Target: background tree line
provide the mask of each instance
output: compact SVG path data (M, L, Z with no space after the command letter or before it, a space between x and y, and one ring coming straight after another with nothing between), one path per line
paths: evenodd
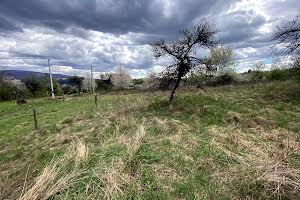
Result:
M240 84L251 83L261 81L271 81L293 79L300 80L300 22L299 17L297 17L281 27L274 34L274 48L281 54L289 56L291 62L287 63L275 58L270 70L266 70L267 66L261 61L254 63L248 72L238 74L235 70L236 63L234 53L232 49L220 45L218 39L216 39L217 29L206 20L202 20L199 24L189 30L187 29L180 31L180 35L176 40L170 41L161 40L153 43L154 57L158 59L164 57L172 58L174 62L167 66L163 72L159 73L149 73L147 77L143 79L131 79L126 68L122 66L117 66L114 72L110 74L103 74L94 81L87 77L72 76L68 78L69 84L60 85L55 79L53 80L54 90L57 95L76 93L79 95L83 92L90 92L93 84L98 91L104 90L106 93L111 90L120 91L131 89L132 90L171 90L169 101L172 101L176 90L180 85L189 86L194 86L201 88L204 86L217 86L229 84ZM0 77L0 100L16 99L27 97L40 97L49 95L50 91L49 77L47 74L41 79L33 76L18 80L3 74ZM209 56L199 57L197 52L204 49L209 49Z

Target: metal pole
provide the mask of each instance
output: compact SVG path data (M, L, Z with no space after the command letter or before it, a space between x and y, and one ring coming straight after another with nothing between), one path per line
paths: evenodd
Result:
M93 79L93 73L92 64L91 66L91 83L92 91L94 94L94 90Z
M55 97L54 93L53 84L51 70L50 63L50 59L48 59L49 74L50 78L51 89L52 99L56 98Z

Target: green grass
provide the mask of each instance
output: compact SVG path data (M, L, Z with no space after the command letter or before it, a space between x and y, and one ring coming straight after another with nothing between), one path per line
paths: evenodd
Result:
M0 197L4 199L16 199L32 188L36 179L50 162L57 161L65 167L57 173L55 177L64 179L67 183L51 194L51 199L226 199L273 199L279 196L288 199L298 198L299 188L294 191L286 189L289 183L283 183L282 191L274 192L274 182L269 173L279 173L273 170L267 170L273 161L280 161L281 170L294 169L296 174L300 169L299 135L300 129L300 87L298 82L287 81L243 86L227 86L215 88L208 88L204 91L192 90L179 90L173 103L167 101L169 92L159 92L148 94L104 95L98 96L98 107L95 109L93 96L74 97L61 101L42 99L30 100L27 104L18 106L11 102L0 102ZM37 108L39 130L34 130L32 108ZM55 180L39 193L47 194ZM76 177L67 180L67 175L76 170ZM280 155L285 155L284 159L279 159Z

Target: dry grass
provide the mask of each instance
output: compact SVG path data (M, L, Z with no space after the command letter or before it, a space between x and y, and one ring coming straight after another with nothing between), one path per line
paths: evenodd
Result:
M102 175L100 180L104 183L104 188L103 186L102 190L106 199L114 199L124 194L124 188L129 184L130 180L130 178L128 174L123 172L124 170L124 163L122 160L118 160L118 161L112 164L112 166L106 167L105 166L104 173L103 175Z
M36 178L33 184L26 188L26 181L24 184L23 191L27 190L26 192L21 194L20 200L37 200L48 199L56 194L69 188L72 184L76 182L76 178L81 174L78 165L81 161L86 161L88 157L89 149L77 136L73 135L70 139L72 138L73 142L72 142L70 147L65 156L56 160L53 159L42 171L40 175ZM75 165L70 166L73 160L75 160ZM62 134L65 136L71 136L66 134Z
M145 133L145 129L143 125L140 125L140 126L137 131L135 136L130 143L128 147L128 154L130 161L138 151L141 145L146 134Z
M128 188L128 185L134 181L137 175L136 173L132 174L130 170L125 170L126 163L130 163L130 162L134 157L138 151L146 135L144 126L140 125L133 138L128 138L129 136L123 134L116 138L118 142L122 144L127 146L127 157L123 157L118 159L117 161L113 161L112 165L104 167L103 175L99 178L104 185L101 189L103 191L105 199L113 199L120 198L125 193ZM94 174L97 178L99 175L95 170Z
M278 196L286 195L290 198L295 197L299 198L300 186L300 169L293 169L287 162L288 158L291 153L300 154L299 149L295 137L289 132L283 130L279 131L266 132L265 130L257 128L251 131L247 130L237 129L231 126L225 128L215 126L211 126L208 132L214 136L210 144L230 157L239 163L239 165L230 165L229 177L227 172L223 173L224 182L232 181L236 177L232 176L233 171L246 179L248 171L255 171L256 177L252 177L251 181L265 181L265 190L271 191ZM218 178L222 177L222 172L221 174ZM252 176L249 173L248 176Z
M260 169L265 172L256 180L265 180L266 182L266 189L271 191L275 194L280 197L283 195L287 196L292 199L299 199L300 197L300 170L298 169L293 169L289 167L285 160L277 160L277 159L272 162L268 163L267 163Z
M158 180L159 186L164 190L169 193L174 191L174 187L173 189L172 184L173 182L184 181L185 179L185 178L179 174L178 174L176 170L169 167L163 164L156 164L151 166L152 170L153 171L155 176Z
M168 128L168 124L166 123L168 123L167 119L164 119L164 120L160 118L156 117L155 118L154 116L153 121L158 124L161 128L166 129Z
M296 138L288 132L283 135L283 137L279 137L281 142L280 141L279 149L277 149L276 155L273 159L269 160L263 165L258 167L265 172L257 180L267 180L266 188L272 191L278 196L286 195L293 199L300 199L300 169L294 169L290 167L287 161L291 153L299 154L299 148L296 142Z
M46 135L41 131L28 134L24 138L27 142L15 151L10 163L0 167L6 180L0 183L0 195L7 199L12 199L16 196L22 199L128 199L136 198L145 199L261 199L274 198L300 199L300 171L294 166L299 166L299 138L295 133L300 129L296 105L262 101L256 105L259 93L234 89L226 90L209 89L202 95L197 95L193 92L177 93L176 99L172 105L165 104L166 96L163 92L153 99L142 94L134 95L120 95L118 99L111 95L103 95L96 110L91 99L84 101L87 105L83 111L76 111L76 117L65 115L74 105L63 111L63 121L53 120L53 129L46 127ZM54 160L45 167L43 163L48 162L53 156L62 153L66 155L61 159ZM38 167L26 171L27 164L20 168L26 159ZM7 155L2 162L10 156L8 151L4 149L1 153ZM35 151L31 160L26 152ZM1 187L11 189L5 195ZM13 176L17 177L16 181L7 180ZM40 175L36 177L37 170L41 170Z
M130 105L124 105L123 107L116 109L113 111L109 113L109 117L108 118L113 120L114 119L115 119L122 115L128 115L128 114L137 112L141 110L142 109L143 109L147 108L149 103L144 102L146 103L140 105L138 104L132 105L128 104Z
M80 174L79 173L76 169L71 170L70 172L66 172L65 168L64 170L65 165L68 161L65 159L60 159L55 161L51 161L43 170L40 175L36 178L34 184L29 187L25 193L26 194L21 194L20 200L44 200L48 199L59 192L64 190L71 186L75 181L76 177Z
M76 140L72 142L71 148L70 149L68 153L70 156L74 158L76 162L85 161L87 160L89 152L89 149L84 142L83 142L77 137L76 136Z

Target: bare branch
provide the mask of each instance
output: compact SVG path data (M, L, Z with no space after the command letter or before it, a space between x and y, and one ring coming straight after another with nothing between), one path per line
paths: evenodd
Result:
M278 31L276 32L273 40L278 44L279 44L283 45L285 49L283 52L283 53L288 54L299 54L300 52L300 19L298 15L296 18L282 27L278 27Z
M159 58L165 56L169 56L175 58L175 63L167 67L166 68L163 74L166 78L171 76L176 78L176 83L169 99L172 100L175 91L178 86L180 81L189 71L200 63L204 63L204 60L194 56L193 53L197 48L211 48L217 45L218 42L215 37L217 30L204 19L198 25L194 27L190 30L184 29L180 31L181 37L176 40L167 43L163 40L155 42L153 45L152 44L155 58Z

